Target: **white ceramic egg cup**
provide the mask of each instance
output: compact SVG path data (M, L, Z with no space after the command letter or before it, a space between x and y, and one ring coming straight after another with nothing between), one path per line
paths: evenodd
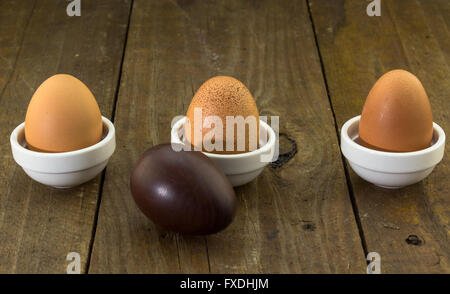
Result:
M82 149L69 152L53 153L38 152L27 149L27 143L25 139L24 129L25 123L21 123L18 127L15 128L10 137L10 140L13 156L17 164L21 166L28 176L40 183L58 188L68 188L79 185L92 179L100 173L104 169L113 153L116 145L115 138L115 128L111 121L102 116L103 124L103 131L102 140L96 144Z
M260 121L260 145L261 147L256 150L249 152L237 154L217 154L205 152L201 152L204 154L216 163L217 166L223 171L234 187L243 185L252 181L259 175L267 164L272 160L275 153L276 141L276 136L274 131L268 124L261 120ZM173 126L171 132L171 143L181 144L184 145L184 128L186 117L184 117L176 122ZM263 138L268 138L264 142Z
M359 127L360 115L347 121L343 126L341 130L341 149L343 154L347 159L355 173L365 180L383 188L396 189L419 182L427 177L438 163L442 160L444 154L445 140L445 134L442 128L433 122L433 137L430 147L422 150L411 152L387 152L379 151L367 148L357 143L359 138Z

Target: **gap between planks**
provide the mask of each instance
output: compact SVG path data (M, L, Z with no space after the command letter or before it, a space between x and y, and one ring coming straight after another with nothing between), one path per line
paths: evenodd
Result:
M317 51L318 55L324 82L327 95L334 122L334 125L339 146L340 146L340 138L339 129L333 105L331 98L328 84L324 65L317 36L316 27L315 29L314 21L310 7L310 0L305 0L306 2L308 13L312 27L312 32L313 30L315 44ZM367 245L364 233L359 215L359 210L355 199L354 194L353 188L350 179L350 177L345 159L341 152L340 156L342 161L349 195L355 219L357 225L362 246L365 254L364 258L365 260L368 253Z
M88 254L85 268L84 273L88 274L89 272L91 259L96 232L99 214L100 207L102 198L103 188L106 176L107 166L102 172L97 200L96 211L95 209L94 219L91 238L89 244ZM114 97L111 116L111 122L114 123L119 91L121 83L123 65L125 58L127 43L133 8L134 0L131 0L130 9L128 16L128 20L124 40L120 65L119 67L119 71Z

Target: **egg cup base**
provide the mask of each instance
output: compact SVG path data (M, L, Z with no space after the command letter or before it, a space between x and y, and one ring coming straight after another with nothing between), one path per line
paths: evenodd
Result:
M24 169L25 173L31 178L39 183L59 189L69 189L80 185L91 180L101 173L106 166L108 161L105 161L100 164L90 168L80 171L72 172L68 173L52 174L42 173L34 171L28 169ZM61 183L69 183L62 186Z
M241 174L237 174L233 175L232 174L228 175L227 176L231 183L232 183L233 187L236 187L244 185L252 181L261 174L264 168L261 168L254 171L246 173Z
M393 187L389 186L377 185L375 186L386 189L391 189L393 190L402 188L404 187L391 186Z
M263 170L266 165L273 160L277 143L275 132L268 124L261 120L260 121L260 140L258 149L250 152L234 154L221 154L202 152L204 154L212 160L224 173L234 187L241 186L253 181ZM186 116L176 122L173 126L171 132L171 144L186 144L183 139L184 135L184 127L186 120ZM267 137L267 141L263 140Z
M360 115L347 121L343 126L341 130L341 150L344 156L348 161L353 171L363 179L377 186L389 189L397 189L420 182L428 176L442 159L444 154L445 140L445 134L441 127L433 122L433 138L430 147L422 150L411 152L385 152L367 148L358 143L358 134Z

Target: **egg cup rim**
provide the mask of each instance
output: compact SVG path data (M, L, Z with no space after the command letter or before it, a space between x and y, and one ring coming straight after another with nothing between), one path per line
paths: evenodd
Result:
M105 137L101 139L98 143L92 145L84 148L66 152L58 152L52 153L35 151L28 149L21 145L18 141L18 137L19 133L25 126L25 122L23 122L16 127L12 132L10 136L10 142L13 147L18 149L26 154L41 158L66 158L71 156L75 156L86 153L101 148L114 138L115 134L115 128L113 123L106 117L102 116L102 123L107 127L108 131Z
M348 132L349 127L360 120L361 114L346 121L342 127L341 131L341 135L342 139L346 141L350 146L358 149L365 152L368 152L375 155L381 155L389 157L409 157L423 155L427 153L430 153L436 150L440 147L445 143L446 136L444 131L437 123L433 122L433 129L438 135L436 142L427 148L415 151L401 152L394 152L382 151L369 148L357 143L349 137Z
M267 131L268 135L268 139L266 143L258 149L248 152L233 154L221 154L213 153L202 151L201 152L211 158L229 159L233 159L244 158L253 156L268 152L272 149L276 142L276 135L274 130L267 123L260 119L260 125ZM177 140L183 143L178 134L179 127L184 127L186 119L186 116L184 116L175 123L172 127L171 132L171 136L177 138Z

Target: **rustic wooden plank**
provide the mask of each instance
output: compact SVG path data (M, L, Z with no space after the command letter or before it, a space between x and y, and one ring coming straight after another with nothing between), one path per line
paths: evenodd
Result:
M31 15L34 7L34 2L31 1L29 5L23 5L22 1L11 0L0 2L0 28L2 28L0 36L0 94L4 91L7 82L13 71L21 43Z
M448 22L450 14L450 2L443 0L399 1L382 0L382 16L369 18L366 14L367 1L340 1L310 0L310 6L322 56L333 107L339 127L348 119L361 113L362 106L370 89L377 78L390 69L401 68L411 71L419 77L428 93L432 107L434 120L446 130L450 130L450 96L449 39ZM380 252L382 273L450 273L449 225L450 213L450 171L449 144L447 139L447 146L443 161L425 181L400 190L392 191L378 188L366 182L350 170L350 177L367 245L368 251ZM405 242L409 235L417 235L422 242L419 246Z
M90 273L139 273L218 272L237 273L364 272L366 263L348 193L332 115L330 110L307 8L305 1L290 2L286 1L147 1L135 0L133 8L115 119L118 137L118 149L107 170L90 268ZM257 180L236 190L240 202L235 221L225 231L208 237L185 237L164 231L151 223L138 209L132 200L129 189L129 175L140 154L153 145L170 141L170 124L173 117L185 113L195 90L207 79L217 74L232 75L244 82L253 93L262 115L280 115L280 131L295 139L300 151L290 162L277 169L266 168Z
M99 192L100 176L89 183L70 190L59 190L46 187L31 180L13 160L9 142L10 132L23 121L29 100L37 86L48 77L56 73L70 73L84 81L97 98L103 115L111 117L129 14L130 1L83 1L81 17L68 17L66 13L66 1L20 1L0 1L0 54L2 62L0 68L0 138L2 139L0 147L0 197L0 273L65 273L67 265L66 257L68 253L74 251L80 253L82 269L86 270Z

